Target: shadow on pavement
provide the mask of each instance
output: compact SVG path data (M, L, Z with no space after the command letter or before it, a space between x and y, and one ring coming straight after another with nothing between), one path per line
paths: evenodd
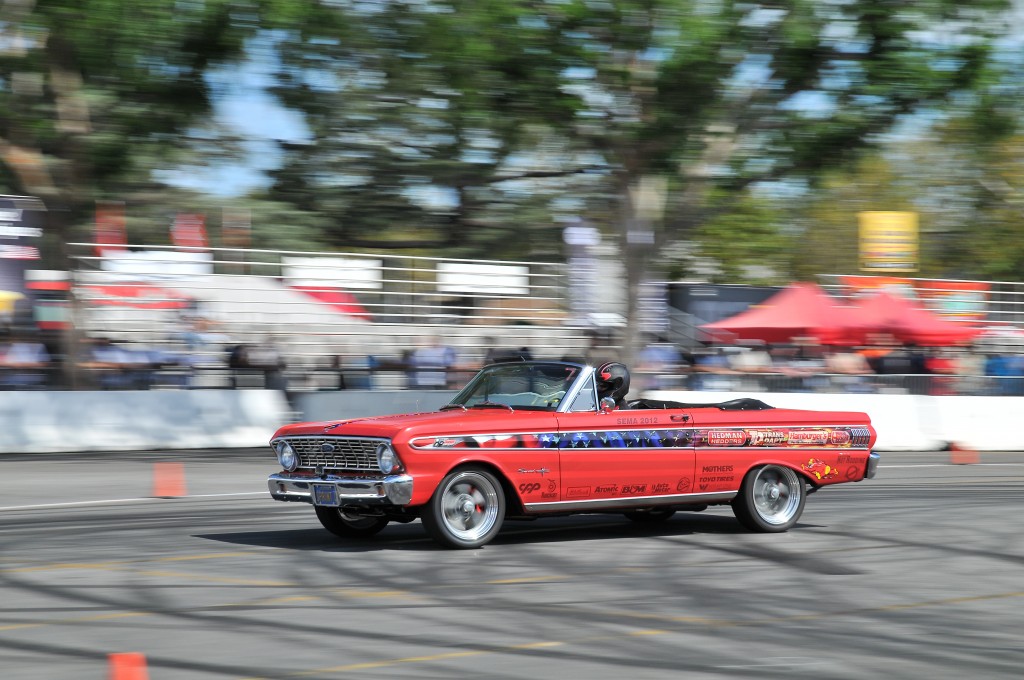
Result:
M632 522L617 514L593 515L506 521L500 533L489 545L495 546L656 537L667 538L714 534L724 535L749 533L730 515L715 515L680 512L669 520L656 524L641 524ZM341 539L316 526L316 519L311 517L312 528L265 531L195 534L197 538L237 545L307 551L364 552L387 550L405 551L444 550L432 541L418 521L407 524L392 523L379 534L367 539Z

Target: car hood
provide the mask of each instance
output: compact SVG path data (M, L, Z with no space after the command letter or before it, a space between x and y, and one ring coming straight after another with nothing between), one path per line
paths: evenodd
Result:
M521 410L511 411L504 409L476 409L464 410L459 409L420 413L357 418L353 419L299 423L283 426L275 433L274 437L293 436L366 436L394 438L403 432L409 437L431 434L467 434L500 430L551 427L555 418L554 412Z

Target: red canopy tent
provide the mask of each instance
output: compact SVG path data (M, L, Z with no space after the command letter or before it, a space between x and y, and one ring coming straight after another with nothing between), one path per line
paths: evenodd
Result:
M874 332L890 334L901 342L925 346L946 346L968 343L980 335L983 330L969 324L948 321L929 311L918 306L912 301L904 297L885 292L881 292L860 302L854 308L856 318Z
M795 283L777 293L761 304L752 307L730 318L706 324L700 327L711 341L732 342L747 340L757 340L769 343L785 343L800 337L812 337L824 344L857 344L863 339L866 329L857 316L851 313L851 308L835 300L814 283Z

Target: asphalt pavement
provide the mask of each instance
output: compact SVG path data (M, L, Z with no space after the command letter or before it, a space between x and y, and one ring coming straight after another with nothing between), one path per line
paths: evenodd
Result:
M617 515L590 515L507 523L499 538L479 551L444 551L428 539L419 523L391 525L372 541L345 542L321 529L308 505L276 503L266 493L265 476L276 468L271 450L7 455L0 458L0 596L0 677L9 680L113 678L110 653L138 652L146 663L150 680L217 678L771 678L1018 678L1024 661L1024 542L1019 527L1024 508L1024 453L981 453L979 464L951 465L949 453L884 453L877 479L829 488L810 496L800 524L783 535L752 534L743 530L726 507L679 514L660 526L638 526ZM153 498L157 463L182 465L183 497Z

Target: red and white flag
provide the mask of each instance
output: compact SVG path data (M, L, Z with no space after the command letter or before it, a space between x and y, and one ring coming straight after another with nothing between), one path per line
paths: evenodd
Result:
M7 259L34 260L40 258L40 252L38 248L31 246L25 246L4 244L0 246L0 258Z

